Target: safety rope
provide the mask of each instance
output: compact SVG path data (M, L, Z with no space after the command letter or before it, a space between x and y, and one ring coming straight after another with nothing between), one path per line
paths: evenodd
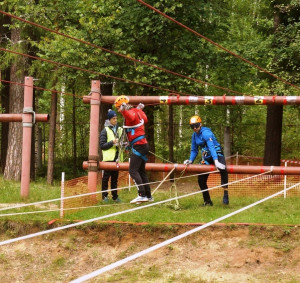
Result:
M210 191L217 188L223 187L223 185L220 185L201 191L198 191L173 198L168 199L157 202L155 202L141 206L138 206L130 209L117 212L111 214L98 217L67 225L61 227L57 227L52 229L31 234L7 240L0 242L0 246L27 239L46 234L70 228L89 223L103 219L116 216L135 211L150 207L169 202L174 200L196 195L202 193L206 191ZM245 179L238 180L224 184L225 185L230 185L235 183L244 181L258 176L267 174L271 172L272 171L269 171L256 175L244 178Z
M184 238L190 235L202 230L215 224L219 222L235 215L255 206L277 196L284 192L284 190L278 192L260 200L249 205L234 211L225 215L193 229L189 231L183 233L165 241L155 245L149 248L127 257L123 259L108 265L88 274L85 275L74 280L70 281L70 283L80 283L86 281L106 272L120 266L125 264L130 261L134 260L140 257L158 249L165 246L169 245L174 242ZM298 183L286 189L289 190L299 185L300 183Z

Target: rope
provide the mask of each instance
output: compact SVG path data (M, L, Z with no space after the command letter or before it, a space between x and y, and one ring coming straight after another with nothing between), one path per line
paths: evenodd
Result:
M255 206L277 196L283 193L285 191L283 190L278 192L256 202L223 216L218 218L203 225L181 234L151 247L135 254L104 267L71 281L70 283L78 283L86 281L115 268L125 264L140 257L167 245L184 238L195 233L213 225L219 222L235 215ZM299 183L288 188L287 191L299 185Z
M152 6L141 0L136 0L145 6L159 14L173 22L187 30L191 32L197 36L202 38L208 42L223 50L232 55L245 62L253 67L258 69L279 80L286 84L291 86L299 90L300 90L300 87L297 86L291 83L286 80L279 77L273 74L259 66L246 59L239 55L231 51L217 43L192 29L176 20L157 9Z
M175 166L167 175L160 183L155 189L152 193L152 196L164 182L167 178L167 177L171 175L172 173L176 168Z
M59 198L48 200L40 201L32 203L24 204L19 205L15 206L0 208L0 211L11 209L26 207L28 206L42 204L58 201L62 200L75 198L87 196L92 195L99 194L103 192L109 192L109 190L104 190L102 191L86 193L72 196L65 197L63 198ZM208 173L199 173L201 174L196 174L188 176L181 177L182 179L201 175L206 174ZM159 183L162 181L152 181L154 182L150 182L141 184L142 185L149 185ZM114 188L116 189L111 189L111 191L117 190L121 190L129 188L129 186L123 186L125 187ZM217 171L213 171L209 173L219 172ZM178 178L174 178L174 180L176 179L180 179Z
M3 51L22 56L30 58L36 60L44 61L45 62L64 67L90 73L95 74L106 77L111 78L129 83L143 86L160 90L168 92L168 93L173 92L177 94L180 94L190 96L191 94L176 91L147 84L134 81L118 77L110 75L108 75L95 71L93 71L78 67L67 64L57 62L52 60L46 59L39 57L26 54L10 50L4 48L0 48L1 51Z
M107 215L102 216L95 218L82 221L78 223L75 223L67 225L61 227L57 227L52 229L31 234L12 239L7 240L0 242L0 246L12 243L42 235L70 228L89 223L103 219L116 216L135 211L150 207L168 202L172 201L176 199L179 199L199 194L204 192L205 191L209 191L223 186L224 185L219 185L202 191L198 191L177 197L157 202L152 203L145 205L132 208L127 210L121 211ZM260 174L244 178L244 179L239 180L228 183L226 184L228 185L243 181L249 179L262 175L269 173L271 172L269 171Z
M215 85L210 83L181 74L149 63L135 58L124 55L108 49L83 40L81 40L72 36L57 31L35 23L21 18L16 16L0 10L0 13L26 23L51 32L73 40L95 48L100 49L104 51L118 56L134 62L148 66L176 76L184 78L201 84L210 86L230 92L238 94L245 95L245 94L223 87Z

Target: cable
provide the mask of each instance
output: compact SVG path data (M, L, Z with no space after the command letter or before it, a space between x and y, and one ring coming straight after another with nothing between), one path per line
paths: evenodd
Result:
M75 223L67 225L61 227L57 227L52 229L31 234L7 240L0 242L0 246L27 239L46 234L66 229L93 222L99 220L131 212L139 210L168 202L179 199L195 195L218 188L223 187L225 184L217 186L202 191L198 191L184 195L157 202L154 202L146 205L140 206L126 210L121 211L107 215L102 216L95 218L82 221L78 223ZM270 173L270 171L259 174L245 178L240 180L239 180L227 183L227 186L228 185L232 184L256 177L262 175Z
M253 67L258 69L279 80L299 90L300 90L300 87L297 86L291 83L286 80L279 77L273 74L259 66L246 59L239 55L231 51L217 43L199 33L185 25L176 20L157 9L152 6L141 0L136 0L145 6L159 14L173 22L187 30L200 37L219 48L236 57L245 62Z
M239 92L223 87L218 86L207 82L187 76L158 66L151 64L135 58L124 55L108 49L80 39L74 37L57 31L43 26L27 20L21 18L6 12L0 10L0 13L26 23L51 32L62 36L73 40L84 44L101 50L115 55L124 58L128 60L148 66L165 72L170 74L190 80L199 83L220 89L230 92L238 94L244 95L243 93Z
M192 94L185 93L159 87L143 83L137 82L130 80L110 75L108 75L98 72L89 70L74 66L62 63L61 63L47 59L26 54L10 50L4 48L0 48L1 51L8 52L14 54L19 55L33 59L38 60L65 67L85 72L87 72L114 79L119 80L130 83L148 87L168 92L168 93L183 94L181 95L191 96Z
M67 199L77 198L80 197L94 195L99 194L103 192L109 192L109 190L102 190L104 191L93 192L82 194L70 196L62 198L58 198L54 199L41 201L32 203L23 204L15 206L0 208L0 212L1 211L12 209L16 209L24 207L26 207L39 204L43 204ZM169 179L167 180L177 180L177 179L193 177L195 176L207 174L207 172L204 173L196 174L182 177ZM159 183L162 181L155 181L153 182L152 182L141 184L142 185L149 185ZM130 187L128 186L124 186L126 187L121 187L113 189L111 189L111 191L116 190L122 190ZM213 173L218 171L213 171L209 173Z
M22 83L11 81L4 80L0 79L0 81L6 83L10 84L14 84L25 87L25 86L28 87L33 87L31 88L44 91L48 91L52 93L62 94L70 96L72 96L78 99L82 99L83 96L81 96L74 94L68 93L61 91L53 90L40 87L36 86L30 86Z
M174 237L151 247L135 254L130 256L111 264L101 268L91 273L85 275L74 280L70 281L70 283L78 283L86 281L115 268L127 263L149 253L172 243L211 226L216 223L233 216L255 206L277 196L283 193L285 191L283 190L269 196L249 205L237 210L218 218L203 225L181 234ZM299 183L288 188L287 191L299 185Z

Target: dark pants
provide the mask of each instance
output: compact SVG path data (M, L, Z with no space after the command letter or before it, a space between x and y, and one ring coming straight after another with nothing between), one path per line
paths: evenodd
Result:
M119 171L113 171L105 170L102 179L102 191L104 191L108 189L109 178L111 178L111 189L116 189L117 187ZM118 198L118 194L117 190L112 190L111 192L113 200L115 200ZM108 192L103 192L102 194L102 198L108 197Z
M207 174L203 175L199 175L198 178L198 182L199 186L202 191L208 189L207 182L209 175L210 174ZM224 189L228 189L228 185L223 185L228 183L228 173L226 167L225 170L221 170L219 169L221 177L221 184ZM206 191L202 193L203 195L204 202L208 202L211 201L209 191ZM225 157L223 156L218 156L218 161L223 164L226 165ZM207 160L210 164L214 164L214 162L212 158L208 160Z
M146 161L144 160L140 157L135 154L131 153L130 157L129 174L134 181L138 188L138 193L139 195L144 197L145 196L149 198L151 197L151 191L148 178L146 173L145 168ZM134 149L136 150L143 155L147 155L147 154L149 150L149 145L147 144L144 144L140 145L134 145ZM147 185L142 185L142 184L146 184Z

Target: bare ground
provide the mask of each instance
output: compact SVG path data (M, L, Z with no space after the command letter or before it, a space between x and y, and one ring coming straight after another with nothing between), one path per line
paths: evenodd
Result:
M272 226L262 227L215 226L201 231L186 238L155 251L97 277L89 282L291 282L300 282L300 227L276 227ZM173 226L156 226L110 225L98 224L91 227L54 233L26 240L0 247L0 283L13 282L68 282L98 269L191 229L191 227ZM0 241L13 237L38 231L40 228L33 225L24 227L17 223L6 223L1 229Z

